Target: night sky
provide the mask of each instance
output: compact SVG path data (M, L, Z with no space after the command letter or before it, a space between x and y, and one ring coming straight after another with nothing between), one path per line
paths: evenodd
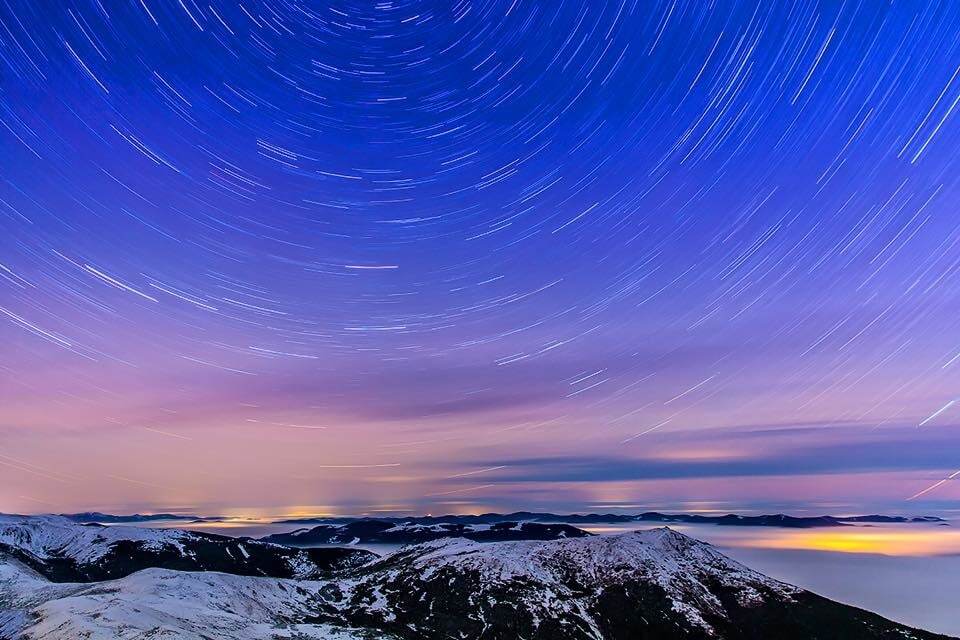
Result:
M437 1L3 0L0 4L0 512L83 510L271 514L627 509L948 512L959 504L960 471L960 118L960 2L666 0Z

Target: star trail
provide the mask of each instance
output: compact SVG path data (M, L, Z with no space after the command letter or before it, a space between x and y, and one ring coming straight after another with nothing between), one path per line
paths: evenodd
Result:
M67 509L306 513L447 512L516 507L614 509L636 505L693 509L949 509L956 505L960 446L960 153L960 4L950 2L575 0L434 1L0 0L0 503L4 512Z

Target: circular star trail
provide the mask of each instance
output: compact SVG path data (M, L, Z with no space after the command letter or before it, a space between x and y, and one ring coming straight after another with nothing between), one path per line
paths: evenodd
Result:
M960 100L960 7L951 3L584 1L197 2L193 0L4 2L0 6L0 432L0 498L33 511L49 504L393 510L519 504L602 505L701 500L744 505L819 499L833 503L950 500L960 382L960 237L957 105ZM815 496L826 474L838 478L830 493Z

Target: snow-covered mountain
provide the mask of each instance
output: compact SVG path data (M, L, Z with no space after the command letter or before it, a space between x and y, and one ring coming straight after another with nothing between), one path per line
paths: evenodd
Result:
M364 563L376 557L369 552L358 549L296 549L245 538L238 538L172 529L157 529L133 526L107 526L78 524L61 516L0 516L0 549L54 581L91 581L122 577L145 568L157 567L187 571L221 571L234 574L294 578L319 577L329 572Z
M150 568L117 580L82 584L53 584L18 561L9 559L0 563L0 640L112 640L121 638L128 640L354 640L374 638L390 639L389 635L313 622L312 604L321 583L241 576L213 572L193 573Z
M612 640L708 639L929 640L944 637L912 629L768 578L725 557L713 547L665 528L634 533L553 540L480 543L463 539L446 539L405 547L395 553L312 581L147 568L119 579L86 584L53 583L11 555L0 560L0 638L15 640L106 639L249 640L257 639L320 640L437 640L451 638L485 640ZM27 543L32 553L53 547L36 540L60 540L57 534L41 532Z
M636 533L541 542L513 542L482 544L461 540L443 540L407 548L358 570L325 593L343 620L356 625L370 626L410 638L431 638L616 640L693 638L767 639L802 639L931 638L936 636L898 625L876 615L834 602L759 574L724 556L713 547L665 527Z

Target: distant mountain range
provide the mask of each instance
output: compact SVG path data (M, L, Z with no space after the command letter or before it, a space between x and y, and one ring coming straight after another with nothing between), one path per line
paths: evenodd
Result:
M143 514L121 515L106 514L99 512L83 512L85 513L65 514L61 514L61 516L75 522L84 523L118 524L123 523L138 523L160 521L186 521L207 520L207 518L199 518L195 516L188 516L162 513L160 514Z
M698 514L669 514L651 511L638 514L563 514L521 511L506 514L494 513L473 515L355 517L314 517L276 520L273 524L323 524L340 525L372 520L386 522L426 525L449 524L476 525L510 522L527 522L585 524L646 522L709 524L732 526L752 526L798 528L830 527L869 523L947 523L944 519L933 516L912 517L880 515L842 516L814 516L806 517L777 514L749 516L733 514L707 516ZM117 524L126 523L147 523L157 521L216 522L224 518L168 514L146 514L116 515L97 512L60 514L73 522L86 523Z
M415 517L379 517L366 520L423 525L448 524L475 525L505 522L532 522L582 524L648 522L710 524L733 526L754 526L796 528L832 527L860 523L918 523L924 522L946 523L943 519L933 516L913 517L870 515L842 517L828 516L799 517L781 514L749 516L731 514L715 516L692 514L666 514L658 512L647 512L634 515L612 514L560 514L537 512L516 512L507 514L492 513L476 515L423 516ZM347 524L365 520L364 518L306 518L279 520L277 524Z
M582 537L593 535L569 524L546 524L531 522L499 522L491 524L469 524L455 523L419 524L381 520L360 520L344 524L321 525L308 529L301 529L288 533L276 534L265 537L262 541L295 546L302 546L322 544L417 544L442 539L459 537L478 542L492 542L516 540L547 540Z
M67 638L145 640L164 638L180 640L447 640L635 640L934 640L946 637L914 629L766 577L722 555L713 547L666 528L617 535L481 543L460 538L437 540L407 547L384 557L353 555L322 571L301 550L244 539L233 540L133 527L89 527L56 517L29 518L0 516L0 638L7 640L57 640ZM194 569L206 569L206 555L218 558L220 572L148 568L130 574L127 553L113 550L134 548L138 564L171 563L175 556ZM72 582L50 582L63 577L49 567L66 560L76 572ZM265 570L284 564L298 579L270 577ZM276 565L251 564L252 550L275 559ZM100 582L94 574L125 576Z

